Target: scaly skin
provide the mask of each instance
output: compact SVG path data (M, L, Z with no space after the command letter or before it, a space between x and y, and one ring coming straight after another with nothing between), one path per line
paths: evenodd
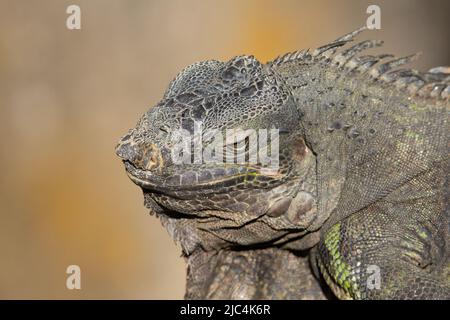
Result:
M450 88L448 70L442 67L426 73L395 68L412 60L415 56L397 59L389 55L357 56L364 49L381 45L380 41L364 41L346 49L340 49L362 30L358 30L312 52L302 51L287 54L263 65L251 56L236 57L227 62L209 61L194 64L182 71L170 85L160 103L145 114L136 126L118 143L117 154L124 160L129 177L144 190L145 204L159 217L174 239L180 242L189 267L186 298L258 298L275 299L326 298L319 282L324 281L339 299L450 299L450 249L448 195L448 119ZM267 172L261 163L208 163L176 164L171 155L174 145L171 134L180 127L192 134L196 132L194 121L202 121L204 136L207 129L280 129L280 166L276 172ZM305 264L304 252L309 252L317 280L313 282L310 267ZM247 153L253 148L244 131L240 136ZM224 153L240 146L232 141ZM202 141L204 149L208 141Z
M188 260L187 291L185 295L185 299L297 299L320 300L326 299L326 296L316 279L311 272L307 256L297 255L291 252L277 248L264 248L252 250L221 250L216 252L212 251L205 253L195 253Z

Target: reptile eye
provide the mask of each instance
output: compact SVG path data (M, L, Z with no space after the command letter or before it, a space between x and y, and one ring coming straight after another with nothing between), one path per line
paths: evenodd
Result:
M163 132L168 134L170 129L167 125L162 125L164 126L159 127L159 130Z

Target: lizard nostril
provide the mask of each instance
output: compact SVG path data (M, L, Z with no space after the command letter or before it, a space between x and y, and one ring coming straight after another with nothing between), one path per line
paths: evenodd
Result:
M140 168L145 169L146 156L145 149L140 148L133 143L128 142L130 141L123 141L122 139L116 147L116 154L124 161L129 162L135 166Z
M158 165L158 160L155 153L151 152L150 156L148 156L145 167L147 170L151 170L157 167Z
M130 143L132 141L131 139L131 135L132 134L128 133L126 135L122 137L116 146L115 151L117 156L124 160L132 160L133 148Z
M153 144L139 145L122 140L116 147L116 153L122 160L127 161L139 168L143 170L153 170L157 168L160 168L163 162L161 154L158 148Z
M119 142L117 146L116 147L116 155L120 157L123 160L129 160L131 161L133 157L132 156L133 153L132 148L129 143L125 143Z
M162 166L162 158L161 154L159 150L156 146L155 144L150 144L147 149L146 156L144 159L145 160L143 164L146 170L153 170Z
M161 166L163 162L162 159L161 153L156 145L152 143L138 142L133 139L132 130L120 139L120 140L116 147L115 151L117 155L124 161L128 162L134 166L143 170L153 170Z

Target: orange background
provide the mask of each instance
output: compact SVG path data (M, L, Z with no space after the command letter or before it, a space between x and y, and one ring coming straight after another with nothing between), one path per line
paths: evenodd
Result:
M366 37L386 40L383 51L403 55L422 51L424 56L415 64L421 70L440 65L448 65L450 61L448 1L174 1L61 0L38 1L0 0L0 298L59 298L63 299L94 298L138 298L149 299L182 298L184 290L185 265L176 246L157 220L147 214L140 190L129 181L119 160L115 155L114 148L119 137L135 124L141 114L160 99L167 84L183 67L196 61L208 59L226 59L239 54L253 54L263 62L287 51L322 45L365 24L367 6L374 2L381 6L382 30L366 32ZM81 6L82 29L76 32L66 29L66 6L76 4ZM66 290L66 269L69 264L79 264L82 274L82 290Z

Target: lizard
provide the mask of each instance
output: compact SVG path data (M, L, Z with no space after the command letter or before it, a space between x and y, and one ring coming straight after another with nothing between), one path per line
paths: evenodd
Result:
M143 190L146 207L159 218L172 237L180 243L187 265L186 299L323 299L336 297L340 299L450 299L450 219L448 196L448 125L450 86L449 68L439 67L423 72L403 67L418 55L397 58L391 54L367 55L364 50L382 46L383 42L376 40L353 41L365 28L360 28L314 50L301 50L282 55L264 64L251 55L238 56L226 61L209 60L195 63L182 70L169 85L161 101L147 111L138 122L119 142L115 152L123 160L128 177ZM194 150L194 142L222 158L241 150L247 157L242 162L200 161L190 153L182 163L175 159L181 145ZM273 145L278 147L278 166L269 170L263 161L249 162L249 154L256 149L267 149ZM255 130L277 130L278 136L264 144L251 140ZM211 138L210 132L226 133L226 129L238 133L231 140ZM190 140L174 137L179 130L192 136Z

